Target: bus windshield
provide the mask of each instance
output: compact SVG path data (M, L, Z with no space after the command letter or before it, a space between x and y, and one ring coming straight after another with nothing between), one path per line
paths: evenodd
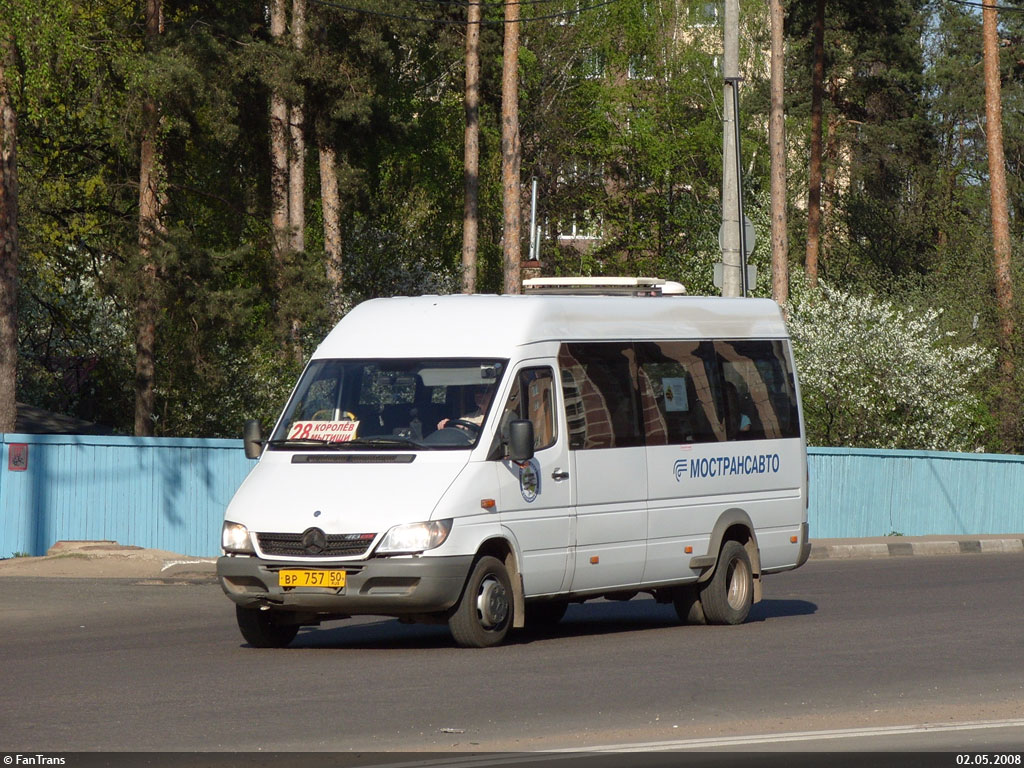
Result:
M322 359L312 361L306 368L267 446L272 450L354 450L467 449L475 446L507 362L499 359L368 359L364 360Z

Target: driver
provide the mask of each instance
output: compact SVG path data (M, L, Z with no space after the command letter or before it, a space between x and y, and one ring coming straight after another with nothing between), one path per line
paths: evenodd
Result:
M453 421L465 421L476 425L481 426L490 403L493 398L494 388L485 385L477 387L473 394L474 400L477 407L473 412L462 416L458 419ZM445 418L438 422L437 429L444 429L451 419ZM457 424L453 424L452 427L457 427Z

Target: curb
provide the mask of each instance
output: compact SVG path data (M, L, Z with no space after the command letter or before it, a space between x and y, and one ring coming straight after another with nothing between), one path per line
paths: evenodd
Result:
M56 543L45 556L0 560L0 577L103 578L133 579L148 584L179 584L216 583L216 558L194 557L161 550L151 550L110 541L62 541ZM811 539L810 561L844 561L892 557L994 554L1024 554L1024 534L1001 535L890 537L831 539Z
M942 556L968 554L991 554L1024 553L1024 536L1011 535L1007 536L962 537L945 537L939 536L906 538L902 537L885 537L881 539L846 540L813 539L810 560L864 559L887 557L926 556Z

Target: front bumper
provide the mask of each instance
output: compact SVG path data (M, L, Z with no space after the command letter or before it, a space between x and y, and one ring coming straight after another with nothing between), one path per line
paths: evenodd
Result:
M217 575L225 594L238 605L245 607L267 606L277 610L333 616L373 615L408 616L442 612L452 607L459 599L473 560L472 555L455 557L380 558L350 563L333 564L267 560L252 556L221 556L217 562ZM343 569L347 572L345 588L282 588L278 582L278 571L288 568L320 568Z

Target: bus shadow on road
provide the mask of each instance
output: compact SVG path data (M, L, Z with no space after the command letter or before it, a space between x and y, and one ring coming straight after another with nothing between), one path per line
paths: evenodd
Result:
M770 619L811 615L817 612L818 606L814 603L805 600L793 599L764 599L752 606L747 622L758 622Z
M505 641L506 645L521 645L543 640L617 634L660 628L682 627L671 604L660 604L653 600L640 598L628 601L597 601L571 605L562 621L552 626L528 627L513 631ZM455 644L446 626L426 624L404 624L393 618L355 623L332 623L302 630L292 644L291 648L420 649L453 648ZM765 599L753 606L746 623L757 624L772 620L811 615L817 611L817 605L804 600L786 599Z

